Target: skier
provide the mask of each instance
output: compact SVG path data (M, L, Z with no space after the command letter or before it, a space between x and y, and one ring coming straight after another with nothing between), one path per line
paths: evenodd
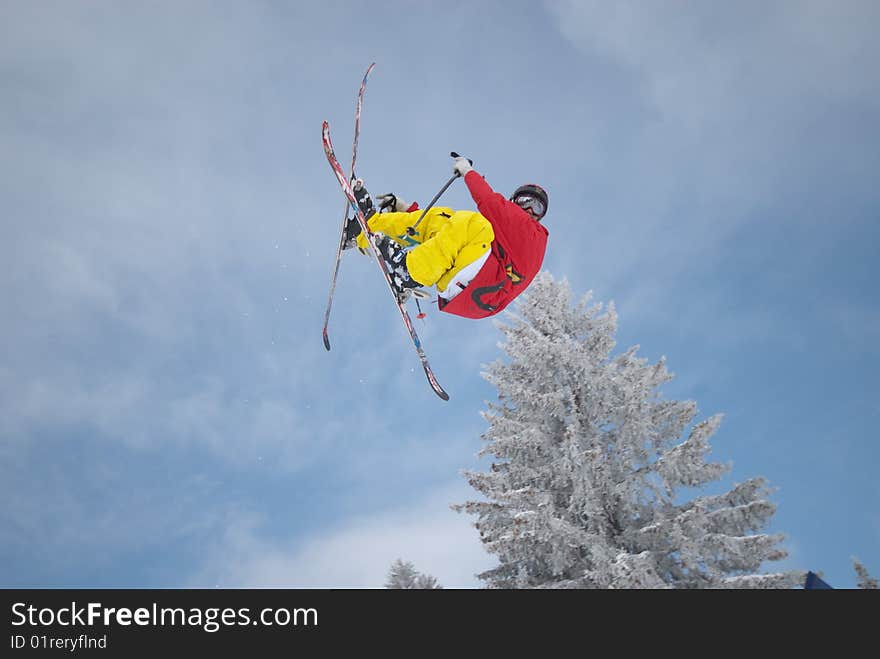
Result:
M475 171L467 158L455 157L453 171L463 178L479 211L458 211L445 207L432 207L419 222L421 214L417 203L410 204L392 193L379 195L380 209L390 211L374 214L368 220L376 247L388 265L398 297L404 300L418 287L437 286L439 310L463 317L477 319L491 316L501 311L530 284L542 265L549 232L540 222L547 212L548 195L539 185L529 184L518 187L509 200L494 191L480 174ZM369 245L355 220L347 225L344 240L346 249L357 245L363 252Z

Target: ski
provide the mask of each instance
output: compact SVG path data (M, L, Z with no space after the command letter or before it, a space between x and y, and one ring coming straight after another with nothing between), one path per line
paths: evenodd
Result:
M326 350L330 350L328 330L329 319L344 245L344 239L346 226L349 220L349 202L346 198L343 216L342 227L340 234L340 241L337 249L334 268L325 312L322 336ZM376 63L371 63L365 73L359 89L356 106L354 135L353 142L351 167L349 180L355 177L355 169L360 128L360 119L363 101L367 80Z
M373 244L372 235L367 223L367 219L361 209L354 191L336 156L331 142L328 122L324 120L322 128L322 137L325 154L355 214L363 232L369 239L370 251L373 255L383 274L385 281L399 311L420 360L426 376L434 392L443 400L449 400L449 396L441 386L434 375L404 303L400 301L393 286L391 275L385 262Z

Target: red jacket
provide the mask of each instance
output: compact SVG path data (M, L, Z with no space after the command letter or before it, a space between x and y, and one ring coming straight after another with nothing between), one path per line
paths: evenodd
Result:
M498 193L494 192L482 176L473 170L468 172L464 179L479 211L493 226L495 238L491 245L489 258L467 287L450 301L439 300L439 307L442 311L464 317L477 319L492 316L501 311L529 285L541 268L548 238L548 230L521 208Z

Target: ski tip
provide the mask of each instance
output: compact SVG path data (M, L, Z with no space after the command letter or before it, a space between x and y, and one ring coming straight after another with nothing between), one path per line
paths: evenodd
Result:
M323 342L325 347L327 351L331 350L328 334L326 330L324 330L322 338L323 338Z
M436 379L429 367L425 366L425 373L432 389L438 397L445 401L449 401L449 396Z

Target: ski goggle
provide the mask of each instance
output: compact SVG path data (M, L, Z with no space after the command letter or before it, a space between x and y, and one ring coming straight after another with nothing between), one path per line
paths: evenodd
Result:
M513 202L525 210L532 210L537 217L543 217L546 210L544 202L535 196L527 194L523 194L514 198Z

